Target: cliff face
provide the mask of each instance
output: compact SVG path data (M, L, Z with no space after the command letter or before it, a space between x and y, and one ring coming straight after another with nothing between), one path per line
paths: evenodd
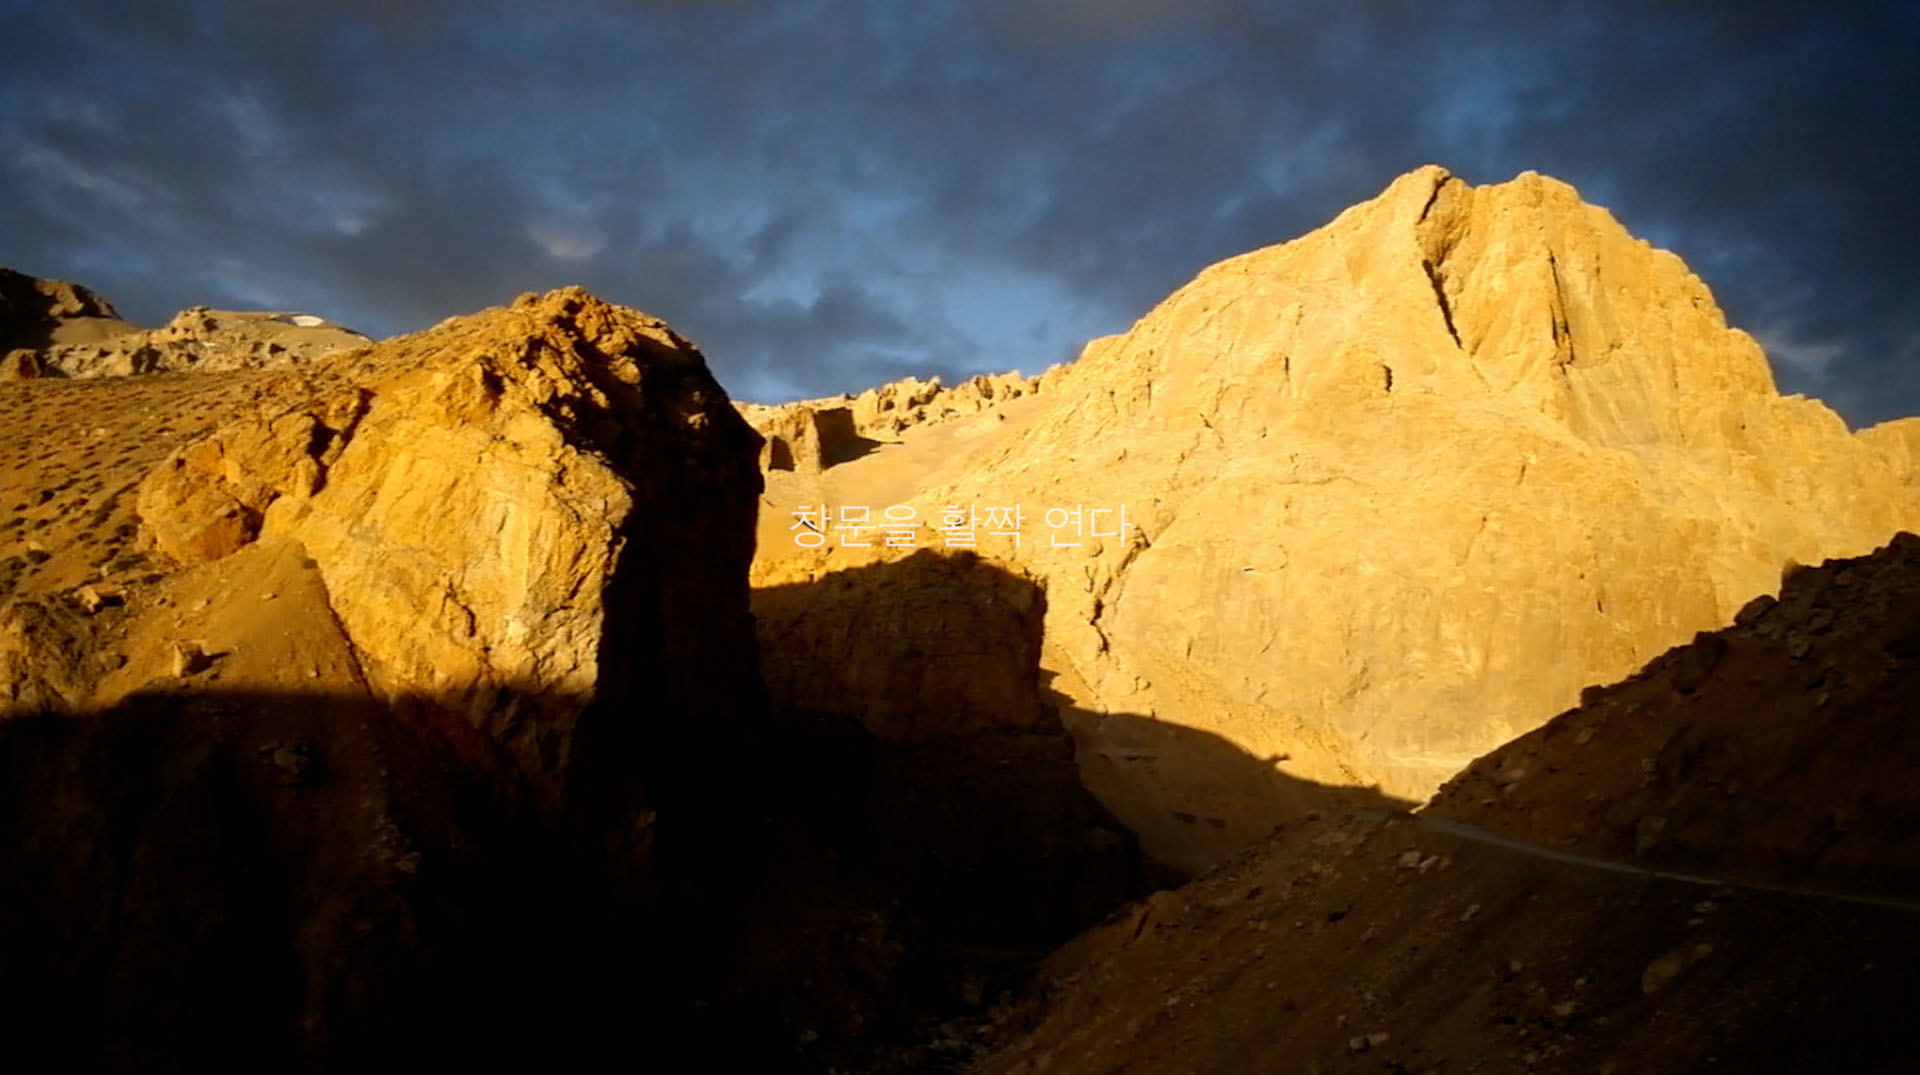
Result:
M1573 705L1584 685L1612 681L1776 587L1785 566L1864 552L1920 521L1908 440L1899 422L1856 437L1821 403L1777 394L1760 347L1725 321L1704 284L1672 254L1651 248L1563 183L1534 174L1476 189L1434 166L1414 172L1310 235L1209 267L1122 335L1092 342L1077 363L1046 375L1037 393L938 429L902 431L901 442L811 476L770 479L757 570L764 579L889 554L884 550L797 550L785 527L798 504L911 505L924 525L947 507L1021 506L1027 514L1020 545L979 528L977 549L1043 581L1047 598L1045 665L1073 708L1093 715L1077 730L1084 752L1110 749L1098 715L1139 715L1217 734L1296 777L1421 799L1477 755ZM1227 837L1196 831L1203 858L1265 829L1194 778L1166 806L1228 821ZM1172 788L1175 758L1162 753L1152 780ZM1049 527L1046 512L1078 508L1080 522Z
M674 893L756 839L761 782L754 752L766 718L746 601L759 447L691 346L658 321L566 289L314 364L169 378L48 379L9 386L0 398L3 499L15 509L0 546L1 877L0 990L10 1040L70 1043L79 1065L112 1069L379 1066L403 1056L488 1053L469 1032L477 1018L505 1055L592 1053L591 1034L560 1042L551 1031L599 1005L632 1005L666 1028L710 992L695 969L732 944L720 882L701 906Z

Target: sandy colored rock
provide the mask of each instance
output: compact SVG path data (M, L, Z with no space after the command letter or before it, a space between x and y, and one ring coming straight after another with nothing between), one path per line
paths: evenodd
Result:
M1884 422L1859 432L1856 437L1871 448L1892 467L1896 474L1902 475L1909 489L1920 496L1920 417L1900 419Z
M144 330L120 318L108 301L84 287L64 281L36 278L0 267L0 353L8 356L0 368L0 382L34 376L95 377L170 372L222 372L298 365L371 343L367 337L315 315L288 311L228 311L195 306L181 312L159 329ZM15 357L13 351L24 351L31 357Z
M257 537L267 508L280 496L312 497L326 471L338 458L367 404L367 392L356 387L299 410L235 423L174 453L140 482L136 504L159 549L180 564L193 564L227 556Z
M369 338L313 315L267 311L224 311L194 306L176 315L166 326L148 331L132 331L88 342L74 342L48 348L42 353L42 363L70 378L177 372L222 372L299 365L370 344Z
M1724 321L1705 285L1676 257L1638 240L1563 183L1533 174L1476 190L1438 168L1422 168L1310 235L1210 267L1123 334L1090 341L1077 361L1042 374L1033 391L938 421L864 427L875 447L817 472L768 471L755 580L778 580L790 560L850 566L911 551L842 546L879 535L829 529L815 550L797 511L807 505L911 508L921 549L953 541L932 529L945 516L1023 510L1019 542L975 524L974 549L1045 586L1044 669L1073 719L1086 779L1163 861L1202 866L1319 799L1310 787L1344 786L1416 802L1481 753L1575 705L1583 687L1615 681L1669 647L1730 621L1753 597L1776 590L1784 567L1869 551L1920 520L1910 420L1855 435L1820 402L1778 395L1760 347ZM855 417L927 412L928 382L907 381L872 392ZM1222 765L1248 779L1221 782Z
M999 403L1039 391L1039 378L1022 378L1015 372L979 375L952 387L944 386L938 376L925 381L910 377L865 391L851 398L851 406L856 426L869 435L878 436L896 434L914 426L932 424L975 413Z
M36 351L26 348L17 348L4 354L0 359L0 382L31 380L44 374Z
M1329 733L1333 768L1398 795L1419 799L1475 756L1575 703L1582 685L1616 679L1674 643L1727 621L1750 597L1774 589L1784 564L1866 552L1920 517L1920 501L1887 460L1816 401L1777 395L1760 347L1724 322L1704 284L1675 257L1639 241L1565 184L1533 174L1478 189L1430 166L1302 239L1216 264L1141 320L1123 339L1098 341L1049 394L1045 415L981 457L974 471L913 497L925 514L944 504L1023 504L1032 519L1021 546L982 544L1048 580L1048 641L1078 705L1096 711L1134 712L1223 734L1256 756L1297 752L1302 728ZM1044 512L1104 508L1077 533L1046 527Z
M759 464L764 471L814 471L859 457L874 443L858 431L851 408L822 401L772 406L744 403L735 405L741 414L763 439Z
M0 604L0 721L33 713L63 710L87 693L89 682L84 641L88 634L73 614L56 602L13 600Z
M1040 392L1041 377L1023 378L1016 372L979 375L947 388L938 376L926 380L910 377L850 395L771 405L747 403L736 404L744 417L769 441L761 456L763 470L816 470L859 458L882 442L896 439L902 432L992 410L1000 404Z
M606 685L600 675L611 604L634 600L636 616L696 606L744 585L746 526L757 479L750 465L753 434L728 406L697 352L659 322L567 290L400 338L320 370L320 382L285 381L248 416L174 453L141 483L137 507L158 548L185 565L219 559L262 535L295 541L313 558L368 681L382 698L429 697L459 713L546 794L554 794L570 761L573 719ZM610 595L616 569L632 556L682 559L690 547L703 555L660 577L653 592ZM722 507L689 515L682 506L693 501ZM744 605L722 616L744 625Z

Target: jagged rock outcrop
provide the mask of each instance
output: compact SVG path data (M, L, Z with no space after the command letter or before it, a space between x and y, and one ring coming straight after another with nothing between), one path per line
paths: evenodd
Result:
M854 459L906 430L976 414L1007 401L1040 392L1043 377L1022 378L1017 372L978 375L952 387L944 386L938 376L926 380L910 377L850 395L772 405L744 403L737 405L743 415L767 441L761 460L763 470L814 471Z
M1481 752L1565 710L1586 684L1614 680L1677 641L1727 621L1750 598L1775 587L1783 564L1865 552L1920 518L1920 502L1889 461L1817 401L1777 395L1761 348L1723 320L1704 284L1674 256L1639 241L1565 184L1533 174L1479 189L1428 166L1306 237L1216 264L1147 315L1124 338L1099 341L1047 391L1054 402L960 477L914 497L924 519L944 504L1023 505L1031 516L1023 544L981 542L982 553L1011 558L1048 583L1048 640L1063 687L1085 710L1141 713L1223 734L1257 756L1289 755L1313 735L1329 735L1315 779L1370 783L1418 799ZM1046 529L1044 511L1101 507L1103 536Z
M735 405L741 415L764 439L758 463L764 471L814 471L860 456L875 443L857 430L851 408L815 401L774 406L744 403Z
M186 309L160 328L145 331L121 318L106 300L84 287L64 281L37 278L0 267L0 354L8 357L0 369L0 381L42 376L91 377L183 372L223 372L301 364L371 343L367 337L314 315L294 312L214 310L200 305Z
M911 377L864 391L850 398L856 426L869 435L897 434L916 425L932 424L978 412L1000 402L1039 391L1040 378L1023 378L1016 372L978 375L950 388L937 377L924 381Z
M16 349L40 349L57 342L113 334L133 327L122 320L107 301L88 289L66 281L35 277L0 266L0 355Z
M35 379L44 373L36 351L26 348L17 348L0 356L0 382L11 382Z

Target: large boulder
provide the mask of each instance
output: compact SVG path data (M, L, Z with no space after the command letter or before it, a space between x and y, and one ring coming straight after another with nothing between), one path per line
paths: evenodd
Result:
M604 692L720 722L745 708L738 670L753 660L743 590L758 483L754 435L734 413L695 350L658 321L608 306L576 290L551 293L387 343L322 374L318 389L299 388L169 457L140 486L139 509L161 549L185 563L220 558L261 534L297 541L314 561L371 687L390 702L420 697L456 711L545 793L556 794L573 757L572 723L585 703ZM631 644L654 656L637 666Z

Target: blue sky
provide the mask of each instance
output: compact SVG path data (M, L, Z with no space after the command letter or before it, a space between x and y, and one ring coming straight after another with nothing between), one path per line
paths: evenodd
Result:
M1713 287L1732 320L1763 339L1784 388L1824 397L1856 424L1920 412L1920 112L1920 4L1875 4L1822 13L1802 4L1265 3L1260 0L590 0L542 5L501 0L74 0L0 3L0 264L92 285L138 322L157 323L187 304L309 309L379 336L413 329L530 291L572 282L663 317L699 343L733 395L767 400L856 389L900 376L1043 368L1130 322L1208 263L1304 233L1416 165L1437 161L1476 184L1534 169L1568 180L1642 236L1678 251Z

